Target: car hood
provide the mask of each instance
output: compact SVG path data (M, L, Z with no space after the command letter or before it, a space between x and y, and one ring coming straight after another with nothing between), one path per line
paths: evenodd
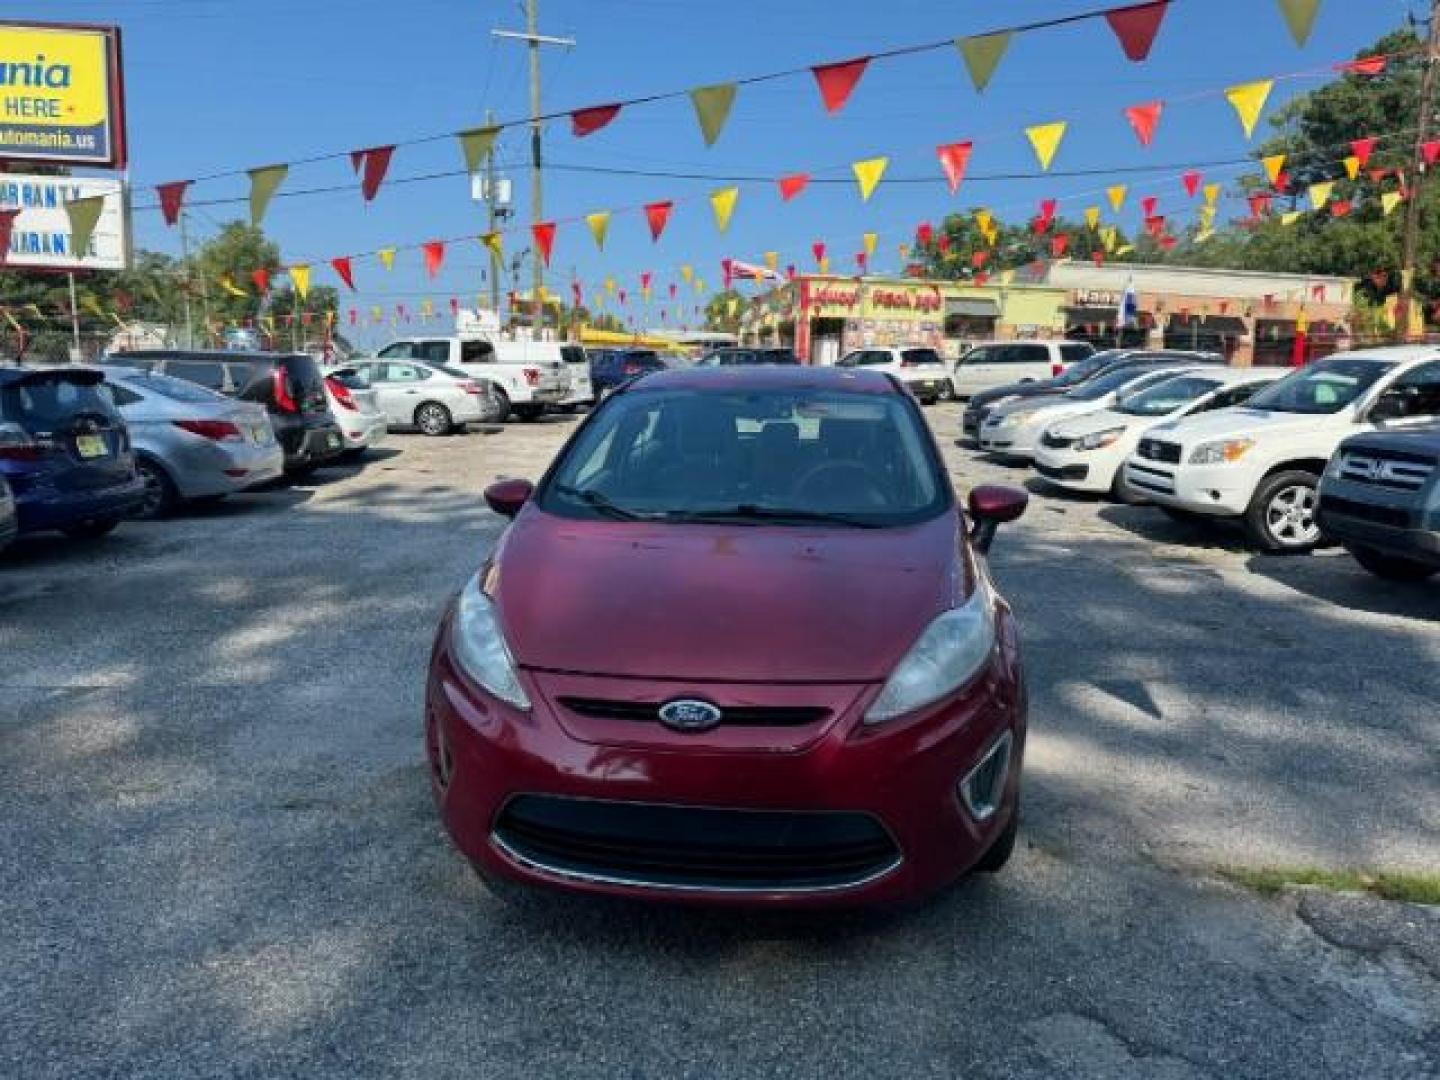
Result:
M1324 442L1331 442L1337 425L1343 426L1350 416L1349 409L1337 414L1320 415L1283 412L1272 412L1241 407L1235 407L1200 414L1161 424L1151 428L1149 434L1154 437L1191 446L1199 443L1233 438L1315 434Z
M962 557L961 517L953 512L914 527L872 530L754 526L681 525L580 521L556 517L531 504L524 509L497 549L498 580L493 590L509 645L520 666L566 672L625 677L754 682L879 682L887 677L930 620L967 597L971 586Z
M1372 431L1346 439L1343 445L1343 449L1359 449L1396 452L1425 455L1440 458L1440 426L1425 425L1417 427Z
M1060 388L1050 386L1043 382L1034 382L993 388L971 395L968 400L971 407L987 406L1009 397L1030 397L1056 395L1065 392Z
M1120 413L1111 409L1102 409L1063 419L1053 424L1048 430L1061 437L1076 438L1093 433L1121 427L1129 429L1134 426L1139 426L1153 421L1149 418L1139 417Z
M996 409L991 413L991 417L1008 415L1012 412L1024 413L1019 422L1025 424L1043 420L1048 423L1079 414L1088 414L1105 409L1109 401L1105 399L1094 401L1083 401L1062 397L1038 404L1033 401L1022 400L1014 403L1013 408L1009 403Z

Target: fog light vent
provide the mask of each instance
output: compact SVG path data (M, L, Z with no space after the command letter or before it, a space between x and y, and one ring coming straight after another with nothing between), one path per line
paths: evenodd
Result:
M978 821L985 821L995 813L1002 800L1008 773L1008 765L1013 739L1012 733L1008 729L1000 737L981 760L964 779L960 785L961 797L969 813Z

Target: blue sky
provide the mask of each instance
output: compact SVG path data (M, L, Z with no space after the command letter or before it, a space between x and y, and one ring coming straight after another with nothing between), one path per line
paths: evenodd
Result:
M1297 49L1272 0L1174 0L1147 64L1129 64L1102 21L1017 36L987 93L976 95L951 49L874 63L842 113L827 117L809 75L743 88L717 146L705 149L687 100L627 109L609 128L577 141L562 122L547 126L546 154L554 163L605 168L768 176L795 171L847 178L852 160L888 154L890 177L934 177L923 183L883 183L869 203L861 203L853 184L816 185L784 205L770 183L744 184L728 235L718 235L705 197L723 182L555 171L546 175L545 216L563 219L672 197L678 204L661 243L652 244L638 210L614 215L605 253L598 254L582 222L560 225L549 285L567 296L572 270L591 294L608 273L634 296L642 269L656 274L655 316L684 262L717 287L722 256L759 261L763 250L779 250L782 262L811 267L811 242L826 241L834 269L850 269L866 230L881 234L874 267L892 271L917 222L981 204L1006 217L1029 217L1043 197L1062 198L1062 212L1075 216L1110 182L1131 184L1130 226L1140 195L1157 194L1162 212L1181 213L1189 203L1173 173L986 181L984 174L1037 171L1023 127L1066 118L1071 124L1054 170L1119 169L1240 157L1248 148L1233 112L1221 97L1179 100L1253 78L1325 68L1400 24L1408 5L1402 0L1325 0L1309 45ZM438 134L478 124L489 106L502 119L522 118L527 109L524 47L491 39L491 27L521 28L521 4L466 0L53 0L42 8L46 21L118 22L124 30L135 202L152 204L154 183ZM974 33L1095 8L1096 0L887 0L883 3L824 0L540 0L542 32L576 37L578 48L545 52L545 108L577 107ZM357 190L275 200L264 224L289 261L313 261L316 282L336 283L324 262L331 256L483 231L483 211L458 177L387 187L366 207ZM388 275L373 257L357 260L355 306L437 303L476 295L486 257L475 242L452 246L438 279L426 280L418 250L402 251ZM391 179L455 169L462 163L453 139L396 151ZM951 197L935 163L934 146L969 137L977 142L969 180ZM1119 112L1125 106L1157 99L1169 101L1152 149L1141 149ZM283 190L351 182L349 162L338 160L293 168ZM516 128L499 144L527 223L526 136ZM138 244L178 252L178 240L153 210L136 213ZM236 176L193 186L190 199L244 199L248 182ZM195 231L203 236L247 210L243 202L195 209ZM1300 78L1278 82L1268 111L1319 80ZM0 18L36 18L37 5L3 2ZM511 251L529 244L524 230L506 238ZM1207 179L1231 180L1234 168L1207 173ZM384 327L359 336L372 342L390 332Z

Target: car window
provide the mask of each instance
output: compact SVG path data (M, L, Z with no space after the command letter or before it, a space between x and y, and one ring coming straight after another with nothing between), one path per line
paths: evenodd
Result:
M446 363L450 358L450 342L442 340L437 341L427 341L419 343L415 351L414 358L431 363Z
M1066 343L1060 345L1059 349L1063 360L1068 364L1074 363L1084 359L1094 353L1093 346L1085 343Z
M998 362L999 348L990 346L979 346L966 353L959 363L966 365L992 363Z
M385 366L384 381L395 383L413 383L421 380L420 369L411 364L391 363Z
M939 365L943 362L935 350L926 348L902 349L901 356L902 362L912 365Z
M1067 394L1068 399L1090 401L1097 400L1142 380L1149 382L1154 380L1157 375L1172 377L1180 372L1158 372L1142 367L1125 367L1100 375Z
M1045 345L1031 344L1018 344L1006 346L1003 351L1000 362L1015 364L1048 364L1050 357L1049 349Z
M877 350L867 350L857 354L853 362L854 366L872 366L883 365L889 362L891 358L889 351Z
M581 364L585 364L587 360L585 353L582 347L574 345L565 345L561 347L561 356L565 363L572 365Z
M1309 414L1332 414L1338 412L1356 400L1395 366L1392 361L1363 357L1331 357L1317 362L1277 382L1251 399L1248 407L1269 411Z
M183 379L217 392L224 390L226 383L224 365L217 361L194 361L172 360L165 364L164 373L175 378Z
M1116 411L1132 416L1164 416L1211 392L1221 385L1217 380L1204 378L1182 376L1161 381L1157 384L1140 390L1123 398L1116 406Z
M128 381L146 392L154 393L177 402L193 404L217 404L227 400L221 395L191 382L161 374L147 373L130 376ZM117 389L126 389L118 386Z
M97 413L110 419L118 419L119 415L114 404L100 382L67 377L58 373L54 376L29 379L0 389L0 417L42 430L66 424L79 413Z
M414 344L410 342L395 342L381 349L377 355L382 358L412 358L416 356Z
M1411 370L1397 379L1385 392L1386 397L1396 399L1400 404L1400 412L1390 414L1396 418L1440 416L1440 363L1428 363Z
M479 340L462 340L460 344L460 360L461 364L495 362L497 358L495 350L490 342ZM448 361L448 349L447 354L439 358L442 361Z
M143 401L144 397L140 394L134 392L128 388L115 383L104 383L101 389L107 394L116 406L124 406L133 405Z
M1210 411L1237 406L1248 401L1256 394L1276 380L1270 379L1234 387L1217 394L1204 404L1203 411Z

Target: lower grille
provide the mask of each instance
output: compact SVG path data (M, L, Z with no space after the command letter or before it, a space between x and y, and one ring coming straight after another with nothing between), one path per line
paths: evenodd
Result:
M1126 480L1132 487L1162 493L1173 493L1175 489L1174 476L1169 473L1139 465L1132 460L1129 464L1126 474Z
M808 725L827 719L831 713L829 709L821 707L746 706L718 706L722 712L721 726L774 727L795 727ZM563 697L558 700L562 706L580 716L596 719L659 723L659 710L663 702L652 703L577 697Z
M1041 476L1051 479L1060 480L1083 480L1088 477L1089 465L1070 465L1059 467L1048 466L1038 462L1033 466Z
M1329 495L1324 495L1319 506L1320 512L1327 512L1398 528L1407 528L1410 524L1410 514L1404 510L1365 503Z
M880 876L900 864L900 853L892 838L874 818L861 813L760 811L655 805L523 794L509 801L493 831L495 842L519 861L563 877L662 888L729 891L820 890L854 886Z

